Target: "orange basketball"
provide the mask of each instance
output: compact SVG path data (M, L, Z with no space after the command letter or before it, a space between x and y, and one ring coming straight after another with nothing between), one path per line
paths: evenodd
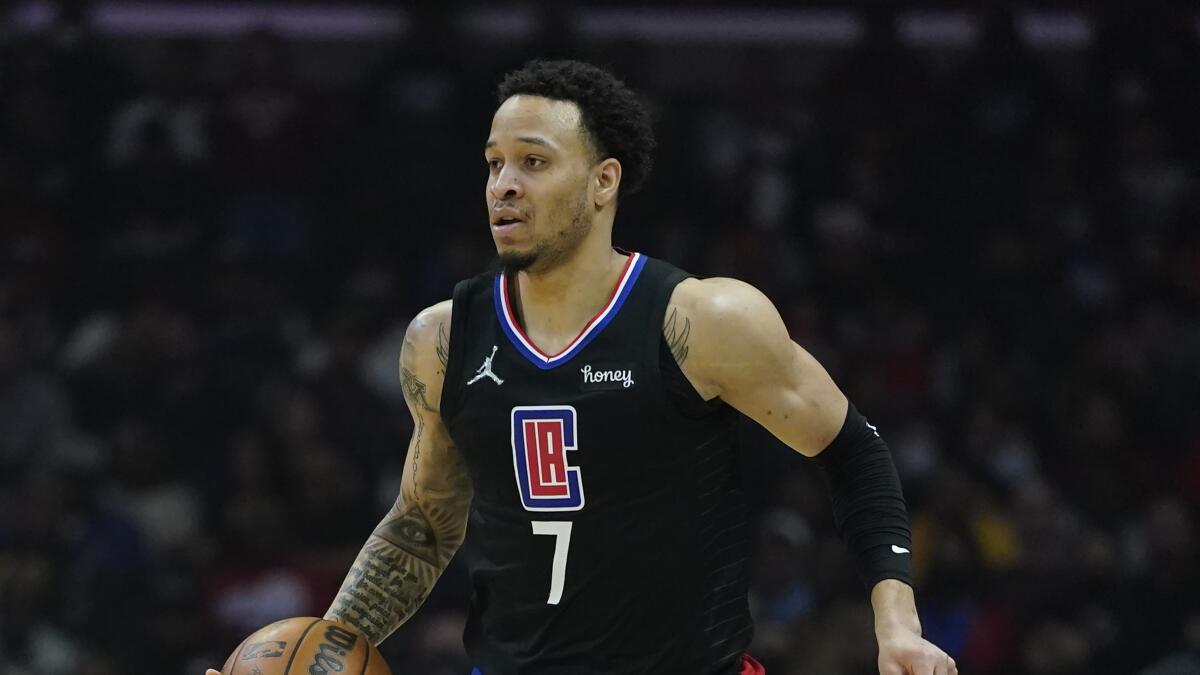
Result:
M279 621L263 628L246 638L230 656L221 671L222 675L393 675L374 644L354 629L344 624L311 617L298 617Z

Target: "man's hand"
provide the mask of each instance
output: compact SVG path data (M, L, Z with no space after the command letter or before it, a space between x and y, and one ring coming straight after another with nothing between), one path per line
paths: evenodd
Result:
M878 668L881 675L958 675L956 664L951 657L936 646L921 637L921 629L912 588L906 584L892 579L885 579L872 588L871 599L875 615L875 632L879 648Z
M906 626L897 626L876 631L879 648L878 668L881 675L958 675L956 664L952 658L936 646L922 638L919 633Z
M218 671L210 669L208 669L205 675L221 675Z

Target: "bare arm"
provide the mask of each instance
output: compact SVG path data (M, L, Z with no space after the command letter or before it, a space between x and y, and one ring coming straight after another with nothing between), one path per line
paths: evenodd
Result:
M460 453L450 438L438 410L446 363L451 302L447 301L427 309L414 318L406 333L400 359L400 372L405 398L415 424L404 467L399 497L365 543L325 617L355 626L377 645L416 612L463 541L472 488Z
M808 352L792 341L776 308L759 290L734 279L707 279L680 282L673 294L664 320L664 336L687 378L706 399L717 396L757 422L793 449L809 457L818 456L837 436L846 418L849 402L821 365ZM919 672L956 673L952 659L922 638L912 588L900 581L885 578L871 589L881 673Z
M804 349L792 341L776 308L761 292L746 283L732 279L685 280L676 288L666 313L664 334L686 376L705 399L717 396L763 426L791 448L811 458L833 441L846 417L848 401L823 367Z

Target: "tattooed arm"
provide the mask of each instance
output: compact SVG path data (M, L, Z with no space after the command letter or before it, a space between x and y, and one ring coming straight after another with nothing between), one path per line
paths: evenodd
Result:
M461 456L445 428L438 410L447 358L451 302L446 300L419 313L408 326L400 358L400 373L406 402L415 423L403 471L401 488L397 500L366 541L325 617L355 626L377 645L416 612L464 539L472 488Z

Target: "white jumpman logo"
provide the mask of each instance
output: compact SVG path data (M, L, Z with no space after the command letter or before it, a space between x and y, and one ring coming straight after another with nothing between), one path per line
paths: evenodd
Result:
M497 351L497 347L494 344L491 355L485 358L482 366L477 370L477 374L473 378L467 382L468 386L473 384L486 376L491 379L498 385L502 385L504 381L492 372L492 365L493 359Z

